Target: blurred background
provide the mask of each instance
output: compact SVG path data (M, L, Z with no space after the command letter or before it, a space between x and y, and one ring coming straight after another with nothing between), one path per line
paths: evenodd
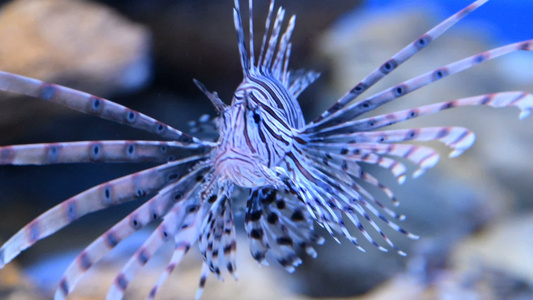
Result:
M457 125L471 128L478 136L474 146L458 158L448 159L448 149L438 144L431 144L442 154L440 163L422 177L399 186L388 172L370 167L371 172L391 187L401 202L398 212L408 216L402 227L422 237L415 242L393 232L388 234L409 256L401 257L394 253L382 253L361 241L367 252L363 254L346 241L339 245L324 232L326 244L319 247L317 260L302 256L304 263L292 275L276 264L260 268L250 256L240 217L238 253L239 282L228 277L224 284L210 278L203 298L211 299L533 299L533 193L532 178L533 117L519 121L517 108L469 107L446 111L434 116L408 121L400 127ZM192 77L200 80L211 90L216 90L226 103L230 102L233 91L242 79L232 18L232 1L137 0L123 1L37 0L0 1L0 69L64 85L103 96L188 132L187 122L206 113L214 115L212 104L193 86ZM276 1L298 17L293 39L292 69L306 68L321 72L322 76L299 99L307 120L312 120L367 74L437 23L469 4L468 0L395 1L373 0L289 1ZM149 164L91 164L50 166L0 166L0 242L4 242L19 229L48 208L94 185L146 168ZM375 92L451 62L502 45L531 38L533 2L494 0L481 7L374 87ZM136 201L85 217L58 233L38 243L0 271L0 299L50 299L65 268L83 248L140 203ZM106 139L157 139L151 135L37 100L2 92L0 96L0 145ZM376 113L393 111L463 97L508 90L533 91L533 53L514 53L445 79L392 102ZM84 277L72 295L72 299L102 299L118 271L150 233L149 228L134 235ZM198 250L192 249L184 262L178 267L160 292L159 299L192 299L196 290L201 262ZM144 299L166 263L172 249L166 246L146 267L128 289L126 299ZM268 1L258 0L256 4L256 38L261 37Z

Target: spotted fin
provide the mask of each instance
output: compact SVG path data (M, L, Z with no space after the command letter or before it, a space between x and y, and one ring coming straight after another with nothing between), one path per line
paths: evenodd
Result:
M360 166L354 162L348 164L343 161L342 165L332 160L327 167L318 163L316 165L317 170L321 172L333 180L337 181L341 185L354 191L350 195L354 200L359 200L364 198L373 203L383 210L387 214L395 219L402 220L406 217L402 215L398 214L387 207L379 201L370 193L357 182L357 180L363 181L381 190L391 201L394 206L399 206L399 201L389 188L381 183L371 175L361 170ZM347 176L339 176L344 173Z
M321 244L324 240L314 232L313 222L304 206L296 199L292 198L288 195L278 192L275 201L271 203L267 201L261 201L262 211L263 211L261 223L264 228L271 247L269 251L280 264L289 272L293 272L297 266L301 263L301 259L298 257L296 249L299 247L305 250L309 256L316 257L317 253L313 247L317 244Z
M337 176L332 176L332 172L327 171L329 167L318 167L322 161L306 162L306 157L299 157L291 168L300 172L294 176L295 185L301 187L297 192L307 206L310 211L317 213L314 219L330 233L335 237L335 233L340 233L361 250L365 251L347 229L343 220L343 214L354 224L368 241L382 251L387 250L381 246L369 235L359 218L363 218L374 229L391 248L401 255L405 255L384 233L374 220L378 219L392 229L401 233L410 238L415 239L419 237L406 231L380 212L374 205L383 208L381 204L371 197L368 202L365 198L369 194L355 183L355 179L372 182L393 198L392 193L383 185L360 169L358 165L354 163L357 172L351 172L348 167L340 167L348 174L353 177L352 183L345 177L335 180ZM390 210L384 210L387 215L399 220L404 220L403 216L394 213ZM331 162L336 160L332 155ZM304 163L306 167L302 168Z
M248 235L249 246L252 257L258 262L264 265L268 265L268 263L265 259L269 246L267 238L264 233L264 230L261 224L260 220L262 213L260 203L261 199L266 197L258 190L252 192L247 202L247 208L245 220L245 229ZM275 198L275 194L269 194L264 201L270 201L270 197Z
M233 217L231 207L231 200L224 196L220 196L219 200L215 201L210 209L202 226L202 230L199 241L199 246L205 263L209 269L219 280L223 280L221 273L224 268L236 279L236 264L235 260L236 246L235 231Z
M248 204L248 210L245 218L245 222L248 234L254 241L250 241L250 250L253 256L259 263L267 264L265 258L267 253L271 253L275 260L279 263L289 272L293 272L297 266L302 262L298 256L296 250L299 247L303 249L310 255L316 257L315 245L323 243L324 240L314 232L313 222L305 207L300 201L283 192L265 189L254 191L251 195Z
M182 209L178 211L173 210L165 216L163 221L136 252L128 261L121 271L119 272L112 285L105 299L122 299L126 289L129 284L134 278L139 271L150 259L171 237L179 227L184 215L183 208ZM175 205L179 206L184 203L181 202Z
M203 157L198 155L132 174L98 185L68 199L45 212L20 230L0 248L0 268L9 262L21 252L31 246L36 242L52 234L86 214L129 201L156 192L165 186L177 180L186 169Z
M429 44L467 15L487 2L489 0L478 0L445 20L421 36L397 53L389 60L366 76L362 81L357 84L347 93L310 124L321 124L327 118L329 119L332 114L336 114L340 110L344 108L347 104L363 93L380 80L414 55L423 49Z
M29 96L37 98L62 105L78 111L129 126L147 131L183 144L198 143L203 143L203 142L168 125L154 119L137 111L128 108L116 103L81 91L15 74L0 71L0 90Z
M199 168L176 182L166 187L157 194L108 230L82 251L64 273L55 296L55 300L64 299L72 291L79 280L91 266L95 264L122 241L136 231L151 223L160 219L165 216L175 202L181 200L185 191L189 189L193 182L196 182L195 178L203 169Z
M368 131L377 129L419 117L428 115L452 108L467 106L479 106L484 105L496 108L509 107L514 106L520 108L520 119L527 117L533 108L533 95L528 93L516 91L510 91L476 96L464 98L432 104L381 115L344 123L321 130L320 133L313 134L313 137L322 137L362 131Z
M110 162L160 162L165 163L184 156L183 152L187 149L194 149L203 148L197 144L192 144L187 146L174 142L150 141L84 141L82 142L69 142L37 144L5 146L0 146L0 165L39 165L69 163Z
M152 288L147 299L154 299L157 293L170 274L181 261L184 256L194 244L197 240L199 235L200 226L198 225L201 221L203 215L201 212L196 214L188 214L183 224L188 224L188 226L184 228L183 227L174 235L175 247L174 251L165 271L161 273L156 283Z
M140 270L167 241L178 234L183 229L195 225L196 216L200 210L200 201L198 195L198 189L203 184L198 182L183 193L183 200L175 203L170 211L165 216L163 220L143 244L129 260L116 277L107 295L107 299L122 299L126 288Z
M326 160L327 164L326 166L323 161L316 157L315 168L331 178L343 183L347 185L361 196L376 204L390 216L396 219L403 220L405 217L394 212L375 199L374 196L361 186L356 180L360 180L365 182L382 190L391 201L394 206L399 206L399 201L398 200L389 188L382 184L373 176L363 171L361 167L354 161L348 161L347 158L336 154L332 154L330 159ZM355 196L358 200L361 197Z
M201 297L203 293L205 286L205 284L208 278L211 273L209 267L205 261L202 265L201 273L197 291L195 296L195 300L199 300Z
M315 131L319 128L323 128L340 124L351 120L367 112L416 90L431 83L474 66L485 61L493 59L503 55L522 50L529 51L533 50L533 39L521 42L511 44L483 52L463 59L426 73L406 81L346 107L340 110L316 124L311 126L307 131ZM512 101L509 105L513 105Z

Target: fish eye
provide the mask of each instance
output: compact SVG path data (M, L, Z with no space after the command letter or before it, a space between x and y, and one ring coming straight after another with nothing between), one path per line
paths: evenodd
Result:
M255 123L257 124L261 121L261 117L258 111L259 110L254 110L253 113L253 118Z

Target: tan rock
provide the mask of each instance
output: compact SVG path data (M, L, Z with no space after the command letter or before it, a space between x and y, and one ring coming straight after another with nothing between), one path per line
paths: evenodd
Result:
M0 12L0 70L11 72L52 82L66 84L74 88L102 95L135 88L144 83L149 75L149 51L150 35L145 28L126 19L107 7L86 1L76 0L16 0L5 5Z
M528 282L533 282L533 214L517 217L492 224L489 228L479 234L470 238L459 244L453 252L451 260L458 269L467 270L474 268L484 267L499 270Z
M202 299L218 299L222 300L239 299L267 300L272 299L302 300L307 298L293 295L287 283L286 277L291 276L277 264L274 260L270 260L271 266L261 267L251 256L247 247L247 240L240 236L238 240L237 263L237 272L238 280L234 280L224 269L222 273L225 282L221 282L212 275L208 278ZM96 265L81 280L70 297L74 299L104 299L112 282L135 249L135 248L112 253L109 257ZM196 244L190 250L181 263L176 267L158 293L156 299L194 299L197 289L203 261ZM173 248L172 242L162 248L157 253L139 273L126 290L125 299L145 299L167 264ZM51 295L56 287L52 285L46 293Z
M38 300L45 299L42 295L38 295L38 293L35 289L35 286L31 284L27 278L22 274L22 271L16 263L12 263L5 266L0 271L0 294L3 300L22 300L29 299Z

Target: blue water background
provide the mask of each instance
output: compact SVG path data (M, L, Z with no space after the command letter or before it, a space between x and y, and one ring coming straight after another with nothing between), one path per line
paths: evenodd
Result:
M510 43L533 38L533 1L529 0L491 0L486 3L461 21L461 24L466 25L474 23L478 24L482 22L487 29L492 31L494 37L504 42ZM429 1L409 0L368 0L362 8L370 10L393 10L402 7L415 7L426 6L433 9L441 15L439 17L445 18L455 13L473 2L468 0L433 0Z

